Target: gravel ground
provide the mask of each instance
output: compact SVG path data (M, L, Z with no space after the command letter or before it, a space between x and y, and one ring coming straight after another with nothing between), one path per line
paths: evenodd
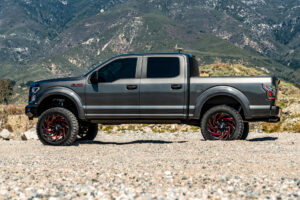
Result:
M154 134L126 133L122 135L109 135L101 133L94 142L80 142L70 147L53 147L41 145L39 141L0 141L0 199L33 199L37 198L52 199L133 199L137 198L142 199L241 199L300 199L300 134L260 134L252 133L247 141L232 141L228 142L214 141L203 141L202 137L196 133L170 134L172 133Z

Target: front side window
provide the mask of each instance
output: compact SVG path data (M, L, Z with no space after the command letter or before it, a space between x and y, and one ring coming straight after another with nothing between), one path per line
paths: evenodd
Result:
M177 77L180 73L180 62L178 57L150 57L149 59L148 57L147 72L147 78L168 78Z
M132 79L136 77L136 72L137 58L125 58L123 59L119 59L112 62L100 69L98 73L99 78L100 82L113 82L120 79Z

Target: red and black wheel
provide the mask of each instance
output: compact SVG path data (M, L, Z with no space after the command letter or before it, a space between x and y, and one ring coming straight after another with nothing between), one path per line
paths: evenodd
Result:
M40 140L43 144L48 145L54 145L58 146L63 145L71 145L76 140L79 128L78 123L78 121L74 114L70 111L64 108L52 108L48 110L47 110L43 113L41 115L38 121L37 126L37 133Z
M240 139L242 140L246 140L248 136L250 128L249 125L249 123L247 122L244 123L244 128L243 133Z
M201 131L204 138L204 139L209 140L233 140L240 139L242 136L244 125L243 120L240 114L234 109L228 106L222 105L221 106L217 106L212 108L206 112L202 118L201 125Z
M78 140L88 140L92 141L96 138L98 131L98 124L86 122L82 122L78 125L80 126L78 136Z

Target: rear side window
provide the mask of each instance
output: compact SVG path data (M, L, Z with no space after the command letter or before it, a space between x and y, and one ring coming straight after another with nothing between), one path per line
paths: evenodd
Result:
M195 57L190 57L189 61L190 63L190 76L193 77L199 77L200 75L198 63Z
M147 74L147 78L168 78L177 77L180 73L180 65L179 58L177 57L152 57L148 58Z
M123 59L119 59L112 62L100 69L98 74L99 76L99 80L101 80L101 82L113 82L120 79L131 79L135 78L136 74L136 72L137 58L127 58Z

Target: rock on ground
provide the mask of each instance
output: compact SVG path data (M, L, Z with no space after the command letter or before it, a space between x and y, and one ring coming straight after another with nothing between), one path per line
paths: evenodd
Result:
M12 133L7 130L8 129L3 129L0 133L0 139L8 140L12 138Z
M23 140L38 140L38 135L37 137L36 129L34 128L32 129L31 129L23 133L23 138L24 136Z
M155 133L147 134L139 133L116 135L110 135L101 133L94 142L79 142L70 147L60 147L44 146L38 141L0 141L0 199L33 199L37 198L78 199L177 199L276 199L300 199L300 160L300 134L256 134L252 133L247 141L232 141L228 142L216 141L204 141L198 133L185 133L179 134L163 133L159 134Z

